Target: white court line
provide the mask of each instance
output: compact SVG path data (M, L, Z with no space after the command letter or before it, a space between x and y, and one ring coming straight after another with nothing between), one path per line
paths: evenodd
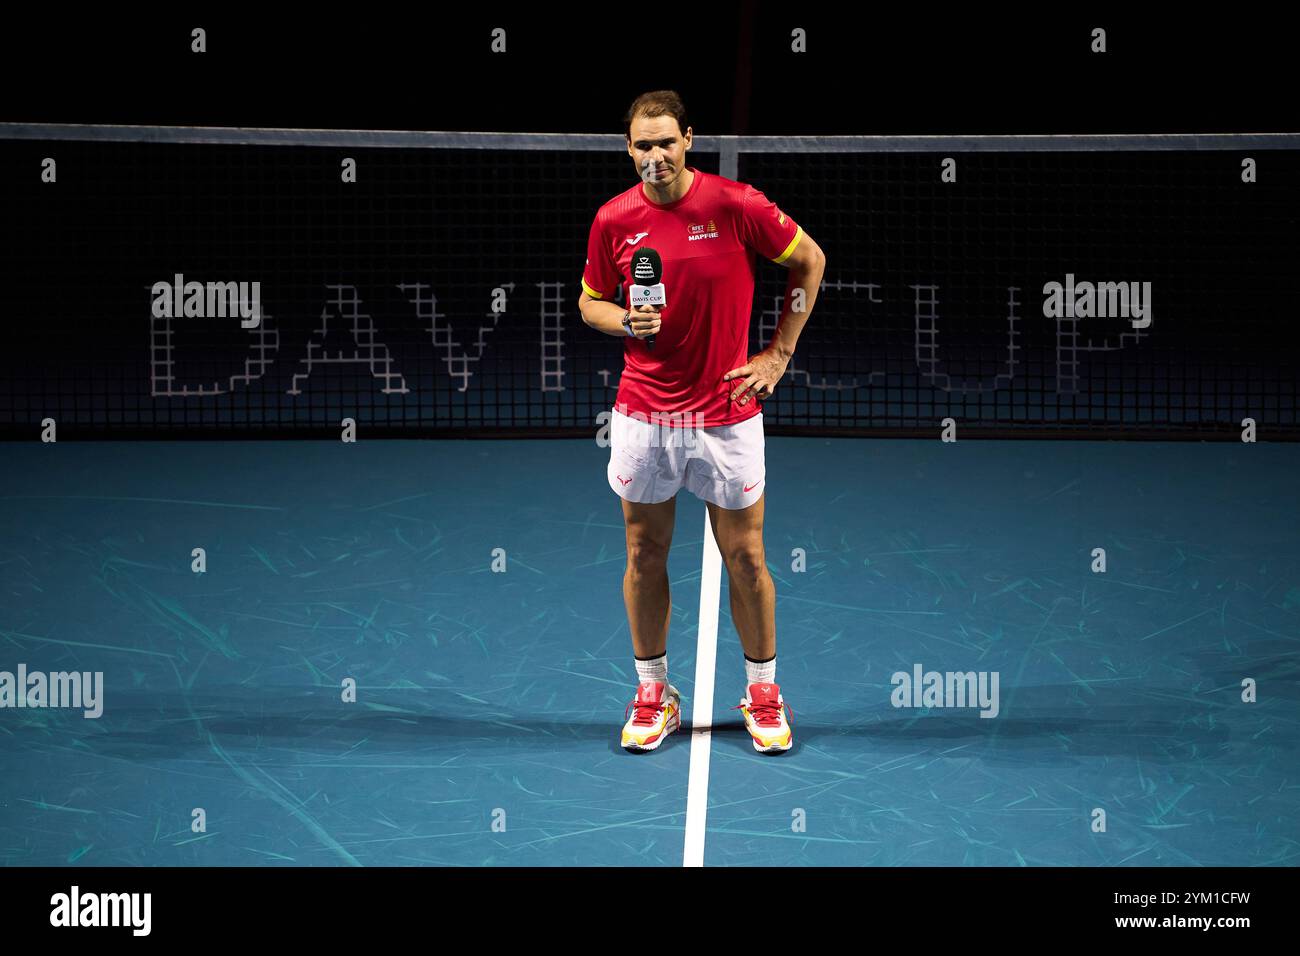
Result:
M692 705L692 727L683 866L703 867L706 822L717 637L720 601L721 555L713 534L706 505L702 563L696 673Z

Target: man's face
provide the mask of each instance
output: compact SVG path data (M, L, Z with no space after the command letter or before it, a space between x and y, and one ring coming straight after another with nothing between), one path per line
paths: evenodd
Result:
M669 188L682 173L685 168L686 152L691 142L692 132L689 126L683 135L674 116L665 116L650 118L638 115L632 122L630 131L629 154L633 158L638 174L643 181L659 188Z

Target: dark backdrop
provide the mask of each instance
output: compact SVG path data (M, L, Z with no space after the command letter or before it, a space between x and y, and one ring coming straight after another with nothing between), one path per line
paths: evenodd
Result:
M268 11L146 14L118 6L100 13L8 12L0 36L0 121L592 132L615 131L630 99L647 88L674 87L686 97L698 133L772 134L853 133L1243 132L1292 130L1293 34L1271 10L1244 16L1143 15L1095 7L1088 13L947 13L926 4L912 12L880 12L874 4L855 17L843 4L732 2L680 4L477 4L464 13L371 10L356 15L305 10L289 15ZM209 53L189 54L189 30L197 24L208 30ZM1089 32L1096 25L1108 30L1109 53L1089 53ZM507 29L507 54L491 54L488 36L495 25ZM791 53L791 29L807 29L808 53Z

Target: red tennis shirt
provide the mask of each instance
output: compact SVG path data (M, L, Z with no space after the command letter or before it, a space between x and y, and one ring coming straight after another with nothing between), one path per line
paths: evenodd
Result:
M627 336L624 341L624 368L614 403L623 414L641 413L650 421L657 413L668 426L681 416L691 415L679 424L703 427L737 424L762 410L754 397L744 406L728 399L741 380L722 381L725 372L745 365L758 255L781 264L792 254L802 235L801 228L755 187L690 168L695 177L685 196L673 202L657 205L646 196L641 182L601 206L591 228L582 287L591 298L612 301L619 284L624 286L624 303L630 299L630 260L635 251L650 247L662 257L666 301L653 351L642 340Z

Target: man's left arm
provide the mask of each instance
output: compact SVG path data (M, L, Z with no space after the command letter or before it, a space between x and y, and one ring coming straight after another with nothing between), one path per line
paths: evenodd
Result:
M775 261L789 269L790 275L780 319L772 340L764 351L755 356L744 366L727 372L723 380L739 379L730 399L744 406L752 395L762 399L769 398L785 372L801 333L812 312L824 274L826 258L822 250L812 237L800 229L793 248L787 257Z
M821 248L807 233L803 233L798 244L783 264L791 271L781 317L769 348L773 349L788 361L793 354L799 336L811 313L819 291L825 268L826 258Z

